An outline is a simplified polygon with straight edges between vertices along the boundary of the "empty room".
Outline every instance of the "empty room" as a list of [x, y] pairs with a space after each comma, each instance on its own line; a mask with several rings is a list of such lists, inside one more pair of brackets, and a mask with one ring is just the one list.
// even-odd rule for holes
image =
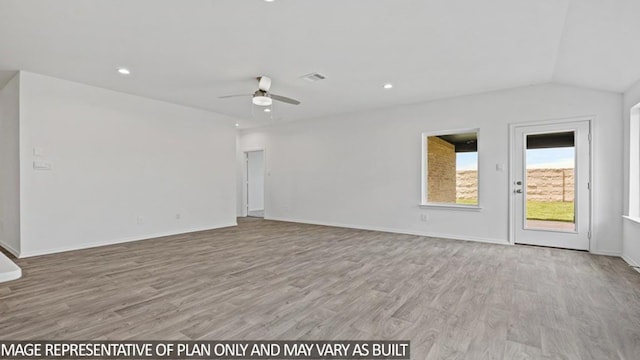
[[0, 0], [0, 358], [230, 359], [640, 359], [640, 2], [636, 0], [376, 0]]

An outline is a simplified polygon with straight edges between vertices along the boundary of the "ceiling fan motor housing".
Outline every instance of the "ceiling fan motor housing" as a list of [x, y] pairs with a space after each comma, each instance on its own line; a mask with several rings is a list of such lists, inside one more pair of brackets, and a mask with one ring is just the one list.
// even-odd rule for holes
[[259, 81], [258, 88], [263, 91], [268, 92], [270, 88], [271, 84], [271, 80], [269, 77], [263, 76], [258, 78]]

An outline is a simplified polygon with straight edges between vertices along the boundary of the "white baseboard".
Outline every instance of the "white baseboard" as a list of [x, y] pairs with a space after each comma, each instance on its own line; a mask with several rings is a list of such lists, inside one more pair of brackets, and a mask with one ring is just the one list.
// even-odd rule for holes
[[41, 250], [20, 252], [17, 256], [18, 258], [22, 258], [46, 255], [57, 253], [91, 248], [118, 244], [130, 242], [155, 239], [156, 238], [168, 236], [185, 234], [202, 231], [218, 229], [228, 227], [237, 226], [237, 222], [233, 222], [215, 225], [202, 228], [195, 228], [187, 229], [176, 232], [159, 233], [147, 235], [143, 237], [131, 237], [113, 240], [81, 244], [47, 249]]
[[636, 270], [640, 272], [640, 268], [639, 270], [638, 267], [640, 267], [640, 261], [637, 261], [623, 254], [621, 257], [622, 259], [630, 265], [637, 268], [636, 269]]
[[9, 245], [4, 242], [0, 241], [0, 247], [2, 247], [13, 255], [17, 258], [19, 257], [20, 252], [16, 249]]
[[266, 220], [270, 220], [288, 222], [308, 224], [325, 226], [375, 231], [402, 234], [449, 239], [456, 240], [469, 241], [505, 245], [510, 245], [509, 241], [498, 239], [493, 239], [461, 235], [443, 234], [439, 233], [425, 232], [403, 229], [380, 227], [355, 225], [339, 223], [314, 221], [276, 217], [265, 217]]
[[621, 252], [612, 251], [600, 250], [590, 250], [589, 253], [596, 255], [613, 256], [617, 257], [621, 257], [622, 256]]

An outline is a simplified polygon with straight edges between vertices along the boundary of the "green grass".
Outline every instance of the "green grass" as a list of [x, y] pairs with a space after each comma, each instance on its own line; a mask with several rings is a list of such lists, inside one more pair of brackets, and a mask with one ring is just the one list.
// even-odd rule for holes
[[477, 199], [456, 199], [456, 204], [467, 205], [477, 205]]
[[551, 202], [529, 201], [527, 203], [527, 219], [532, 220], [560, 221], [565, 222], [574, 222], [574, 202]]
[[[534, 220], [557, 221], [566, 222], [574, 222], [574, 202], [550, 202], [528, 201], [527, 206], [527, 220]], [[456, 204], [473, 205], [477, 205], [477, 199], [457, 199]]]

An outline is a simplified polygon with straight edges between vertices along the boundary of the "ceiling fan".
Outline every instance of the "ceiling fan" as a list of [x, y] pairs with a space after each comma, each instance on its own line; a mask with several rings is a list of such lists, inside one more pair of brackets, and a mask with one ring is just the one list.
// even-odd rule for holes
[[224, 99], [228, 98], [239, 97], [252, 96], [252, 100], [253, 104], [260, 106], [270, 106], [273, 100], [279, 101], [290, 104], [295, 105], [299, 105], [300, 101], [287, 97], [270, 93], [269, 90], [271, 86], [271, 79], [265, 76], [257, 77], [258, 83], [258, 89], [252, 94], [246, 94], [230, 95], [220, 96], [219, 99]]

